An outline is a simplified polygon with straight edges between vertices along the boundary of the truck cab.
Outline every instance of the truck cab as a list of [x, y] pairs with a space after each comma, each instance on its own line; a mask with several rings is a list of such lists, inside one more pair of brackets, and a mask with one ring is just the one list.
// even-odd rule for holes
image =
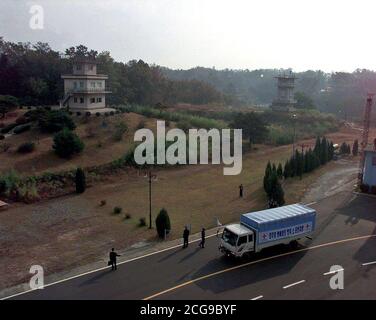
[[238, 257], [240, 257], [249, 252], [253, 252], [255, 250], [254, 239], [255, 241], [254, 231], [241, 224], [230, 224], [225, 227], [220, 240], [220, 245], [219, 249], [224, 253]]

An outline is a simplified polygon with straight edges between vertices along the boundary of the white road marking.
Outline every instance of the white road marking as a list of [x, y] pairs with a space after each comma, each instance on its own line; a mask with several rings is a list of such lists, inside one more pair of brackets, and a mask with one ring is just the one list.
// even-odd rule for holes
[[324, 276], [336, 273], [342, 271], [344, 271], [343, 267], [342, 269], [338, 269], [331, 271], [327, 272], [323, 274]]
[[297, 282], [284, 286], [283, 289], [286, 289], [291, 287], [305, 282], [305, 280], [302, 280]]
[[312, 202], [304, 205], [308, 206], [313, 205], [317, 203], [315, 200], [314, 202]]
[[376, 261], [372, 261], [372, 262], [363, 263], [362, 266], [373, 265], [371, 264], [376, 264]]
[[264, 295], [260, 295], [260, 296], [255, 297], [249, 300], [258, 300], [264, 297], [262, 296]]
[[[47, 284], [44, 285], [44, 288], [67, 281], [83, 276], [100, 271], [104, 270], [109, 269], [109, 266], [99, 268], [95, 269], [73, 276], [63, 279]], [[182, 246], [182, 244], [181, 244], [170, 247], [157, 251], [153, 252], [140, 256], [128, 260], [122, 261], [117, 263], [118, 266], [122, 264], [128, 263], [137, 260], [154, 255], [160, 253], [170, 250], [178, 248]], [[5, 300], [21, 295], [31, 292], [35, 290], [42, 290], [40, 289], [30, 289], [25, 291], [11, 295], [6, 297], [0, 298], [0, 301]], [[194, 240], [188, 242], [191, 243], [197, 242], [201, 240], [201, 238]], [[216, 236], [216, 234], [212, 234], [212, 235], [207, 236], [204, 238], [210, 238], [214, 236]]]

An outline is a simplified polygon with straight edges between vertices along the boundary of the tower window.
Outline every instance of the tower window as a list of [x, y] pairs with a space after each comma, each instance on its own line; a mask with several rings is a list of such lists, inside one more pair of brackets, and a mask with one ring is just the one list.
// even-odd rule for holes
[[78, 101], [77, 97], [74, 97], [74, 103], [77, 103]]
[[84, 102], [84, 98], [82, 97], [80, 97], [80, 103], [83, 104]]
[[90, 103], [95, 103], [95, 98], [90, 98]]
[[102, 98], [100, 97], [97, 98], [97, 103], [98, 103], [102, 102]]

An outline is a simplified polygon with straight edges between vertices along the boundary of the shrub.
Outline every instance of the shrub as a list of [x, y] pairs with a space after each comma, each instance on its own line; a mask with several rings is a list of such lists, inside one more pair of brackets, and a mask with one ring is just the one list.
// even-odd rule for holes
[[370, 188], [369, 185], [365, 184], [361, 184], [360, 187], [361, 192], [366, 193], [368, 193]]
[[10, 196], [17, 195], [20, 186], [21, 180], [17, 172], [13, 170], [11, 170], [1, 176], [0, 177], [1, 193], [8, 195], [6, 196]]
[[146, 221], [145, 217], [141, 217], [139, 220], [139, 226], [142, 227], [146, 226]]
[[138, 129], [142, 129], [145, 128], [145, 121], [144, 120], [140, 120], [136, 128], [138, 131]]
[[111, 110], [110, 115], [113, 116], [114, 114], [113, 110], [112, 112]]
[[192, 128], [192, 126], [189, 121], [185, 120], [181, 120], [179, 121], [178, 121], [176, 125], [177, 127], [185, 132], [189, 132], [187, 131]]
[[113, 213], [116, 214], [120, 214], [122, 212], [122, 208], [120, 207], [116, 207], [113, 209]]
[[91, 115], [91, 113], [89, 111], [84, 114], [88, 117], [92, 116]]
[[125, 219], [127, 220], [131, 219], [132, 215], [131, 217], [131, 213], [130, 215], [129, 213], [125, 215]]
[[39, 125], [40, 129], [44, 132], [54, 133], [59, 131], [63, 129], [63, 128], [67, 128], [70, 130], [74, 130], [76, 127], [73, 121], [69, 115], [69, 114], [63, 111], [59, 110], [57, 111], [52, 111], [46, 112], [43, 116], [43, 113], [39, 121]]
[[95, 115], [98, 117], [100, 116], [100, 113], [98, 112], [97, 111]]
[[32, 203], [40, 199], [38, 192], [35, 180], [32, 180], [32, 181], [18, 188], [19, 199], [17, 200], [20, 200], [26, 203]]
[[27, 118], [25, 116], [21, 116], [17, 118], [16, 121], [16, 122], [18, 125], [25, 124], [28, 122]]
[[77, 168], [75, 177], [76, 193], [80, 194], [85, 192], [86, 186], [86, 179], [85, 174], [82, 168]]
[[22, 153], [30, 153], [34, 151], [35, 149], [35, 143], [31, 142], [26, 142], [22, 144], [18, 147], [17, 152]]
[[164, 238], [165, 234], [165, 230], [167, 235], [168, 234], [171, 228], [170, 220], [167, 211], [163, 208], [162, 208], [159, 213], [156, 219], [156, 226], [158, 235], [160, 238]]
[[76, 116], [81, 116], [81, 112], [77, 111], [79, 112], [76, 112]]
[[63, 130], [55, 134], [54, 138], [53, 139], [54, 142], [52, 147], [55, 151], [57, 155], [63, 158], [68, 158], [72, 156], [74, 154], [80, 153], [84, 148], [84, 144], [77, 135], [65, 127]]
[[114, 140], [117, 141], [121, 141], [124, 134], [128, 129], [128, 127], [124, 121], [121, 121], [115, 125], [115, 131], [113, 135]]
[[106, 204], [106, 200], [101, 200], [100, 205], [101, 206], [105, 206]]
[[14, 128], [13, 131], [14, 134], [18, 134], [22, 133], [31, 129], [31, 125], [29, 124], [25, 124], [23, 125], [19, 125]]

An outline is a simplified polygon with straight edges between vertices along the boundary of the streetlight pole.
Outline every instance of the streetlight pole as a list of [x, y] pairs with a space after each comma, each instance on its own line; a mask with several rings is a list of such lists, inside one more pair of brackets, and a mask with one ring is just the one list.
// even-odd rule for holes
[[295, 147], [296, 131], [296, 119], [297, 115], [295, 114], [293, 114], [293, 146], [292, 151], [293, 153], [292, 155], [294, 158], [295, 154]]
[[151, 201], [151, 197], [152, 187], [151, 172], [150, 170], [148, 175], [149, 183], [149, 229], [153, 228], [152, 227], [152, 214]]
[[149, 229], [152, 229], [152, 179], [156, 179], [156, 175], [153, 175], [151, 171], [152, 170], [149, 170], [147, 175], [149, 186]]

